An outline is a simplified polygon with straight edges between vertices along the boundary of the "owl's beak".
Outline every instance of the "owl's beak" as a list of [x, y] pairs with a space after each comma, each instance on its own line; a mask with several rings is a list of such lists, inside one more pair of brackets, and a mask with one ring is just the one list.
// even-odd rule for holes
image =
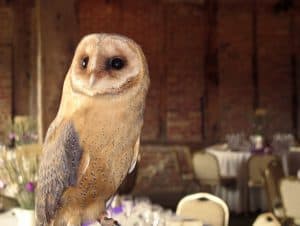
[[89, 81], [89, 87], [91, 88], [94, 84], [96, 80], [96, 77], [94, 73], [92, 74], [91, 75]]

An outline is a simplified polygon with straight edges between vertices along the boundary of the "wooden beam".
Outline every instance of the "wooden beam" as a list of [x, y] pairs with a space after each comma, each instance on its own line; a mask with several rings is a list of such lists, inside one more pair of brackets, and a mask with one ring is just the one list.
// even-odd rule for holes
[[204, 67], [205, 72], [204, 79], [205, 84], [204, 87], [204, 95], [201, 101], [203, 108], [202, 110], [203, 114], [202, 121], [203, 125], [202, 130], [204, 142], [209, 144], [215, 142], [219, 139], [220, 126], [219, 125], [220, 104], [219, 99], [219, 76], [218, 53], [217, 31], [218, 17], [217, 19], [218, 10], [218, 0], [208, 0], [206, 7], [207, 16], [206, 27], [206, 38], [205, 61]]
[[259, 79], [258, 71], [257, 52], [257, 0], [253, 0], [252, 11], [252, 46], [253, 50], [252, 59], [252, 73], [253, 93], [253, 107], [254, 111], [260, 106], [260, 102], [259, 97], [260, 97], [259, 90], [259, 86], [258, 88], [259, 83], [258, 79]]
[[71, 61], [77, 40], [77, 25], [75, 5], [75, 0], [67, 0], [63, 1], [57, 0], [48, 1], [36, 0], [37, 12], [37, 41], [38, 45], [37, 52], [37, 70], [38, 104], [38, 120], [39, 140], [42, 141], [45, 135], [46, 130], [51, 122], [55, 117], [59, 106], [62, 89], [64, 78], [71, 63]]
[[291, 68], [292, 66], [291, 73], [291, 77], [292, 97], [292, 107], [291, 111], [292, 123], [292, 131], [294, 135], [295, 135], [298, 140], [299, 137], [299, 111], [298, 113], [299, 105], [298, 107], [299, 101], [299, 92], [298, 88], [299, 82], [297, 67], [297, 59], [296, 38], [295, 30], [296, 28], [295, 19], [295, 15], [296, 11], [294, 9], [290, 15], [290, 24], [291, 44]]

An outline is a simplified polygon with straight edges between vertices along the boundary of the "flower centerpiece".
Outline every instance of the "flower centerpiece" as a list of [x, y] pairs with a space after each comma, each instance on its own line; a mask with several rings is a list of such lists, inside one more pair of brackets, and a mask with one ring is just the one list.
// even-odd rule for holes
[[11, 147], [15, 147], [19, 145], [36, 143], [38, 139], [37, 130], [36, 120], [30, 117], [24, 116], [19, 116], [15, 117], [13, 122], [9, 122], [7, 130], [8, 130], [8, 146]]
[[253, 148], [251, 149], [255, 152], [264, 152], [265, 144], [265, 135], [267, 123], [267, 113], [266, 109], [262, 108], [257, 108], [254, 113], [253, 124], [253, 133], [250, 137], [250, 139], [252, 143]]
[[36, 186], [38, 166], [38, 161], [41, 150], [40, 145], [36, 144], [17, 146], [14, 150], [6, 149], [1, 151], [0, 178], [2, 187], [0, 191], [2, 195], [14, 198], [17, 200], [21, 208], [26, 209], [34, 209], [35, 195], [34, 191]]
[[2, 146], [0, 153], [0, 194], [17, 200], [21, 208], [33, 210], [35, 201], [35, 189], [36, 185], [39, 161], [39, 157], [42, 148], [41, 145], [37, 144], [37, 137], [35, 121], [28, 117], [16, 117], [13, 122], [8, 128], [8, 142], [7, 146]]

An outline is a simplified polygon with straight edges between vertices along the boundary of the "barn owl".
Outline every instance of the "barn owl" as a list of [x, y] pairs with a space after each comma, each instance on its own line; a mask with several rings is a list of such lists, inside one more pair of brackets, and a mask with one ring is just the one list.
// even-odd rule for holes
[[[106, 203], [114, 194], [127, 174], [133, 170], [138, 157], [141, 130], [143, 122], [143, 115], [146, 96], [150, 82], [148, 74], [148, 69], [145, 57], [140, 47], [132, 40], [126, 37], [113, 34], [92, 34], [83, 38], [77, 47], [69, 70], [65, 78], [60, 106], [56, 117], [48, 129], [44, 144], [39, 173], [36, 198], [36, 217], [38, 226], [79, 226], [85, 222], [99, 219], [100, 213], [104, 212]], [[106, 218], [101, 218], [101, 223], [105, 224]]]

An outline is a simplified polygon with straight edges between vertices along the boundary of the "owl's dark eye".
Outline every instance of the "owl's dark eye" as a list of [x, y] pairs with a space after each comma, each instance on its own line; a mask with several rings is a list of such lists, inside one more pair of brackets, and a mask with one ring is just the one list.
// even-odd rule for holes
[[120, 70], [125, 66], [125, 62], [122, 58], [118, 57], [112, 57], [114, 58], [110, 58], [107, 63], [107, 68], [110, 69], [116, 70]]
[[81, 65], [82, 69], [86, 69], [88, 65], [89, 59], [89, 57], [84, 57], [81, 62]]

